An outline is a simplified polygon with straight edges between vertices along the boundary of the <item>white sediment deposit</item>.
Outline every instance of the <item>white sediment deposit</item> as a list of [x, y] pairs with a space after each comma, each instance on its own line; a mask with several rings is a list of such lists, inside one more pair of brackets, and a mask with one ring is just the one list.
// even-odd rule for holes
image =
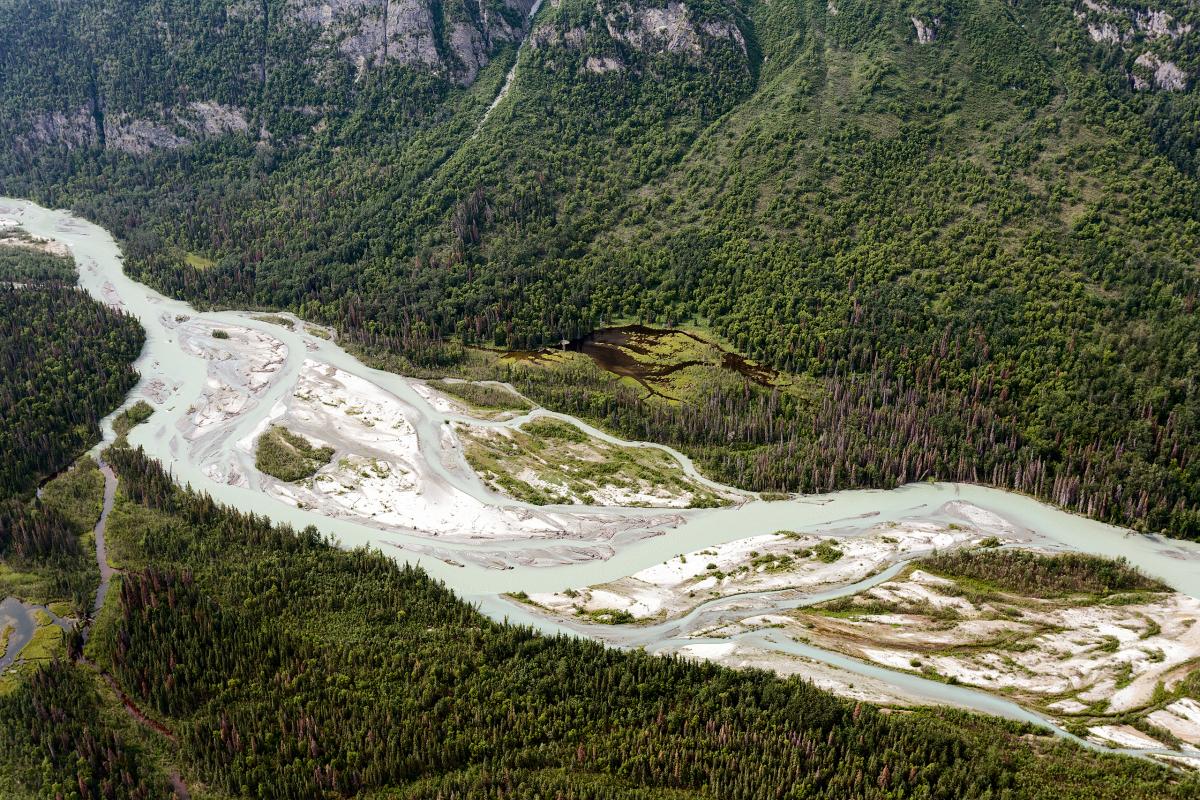
[[8, 218], [0, 218], [0, 246], [20, 247], [61, 256], [69, 255], [70, 251], [63, 243], [50, 238], [29, 236], [19, 229], [17, 220]]
[[[354, 518], [385, 527], [399, 527], [423, 531], [433, 535], [459, 537], [544, 535], [562, 530], [551, 518], [483, 503], [427, 469], [416, 430], [407, 417], [406, 404], [370, 381], [314, 359], [305, 359], [292, 395], [271, 411], [271, 421], [336, 450], [333, 460], [309, 479], [290, 484], [263, 475], [263, 486], [270, 495], [329, 516]], [[238, 443], [245, 448], [252, 440]]]
[[221, 431], [233, 421], [254, 409], [274, 380], [278, 377], [289, 351], [284, 343], [262, 332], [244, 327], [220, 326], [198, 319], [188, 319], [175, 327], [180, 347], [187, 353], [208, 361], [206, 385], [201, 397], [190, 406], [188, 414], [180, 425], [186, 439], [197, 440], [212, 432]]
[[1147, 715], [1147, 721], [1153, 725], [1166, 731], [1193, 748], [1200, 748], [1200, 703], [1191, 698], [1183, 698]]
[[[197, 311], [133, 281], [122, 271], [120, 250], [107, 232], [68, 214], [0, 197], [0, 216], [75, 253], [82, 287], [96, 298], [135, 315], [146, 329], [147, 345], [136, 365], [143, 378], [127, 400], [147, 399], [155, 414], [128, 434], [130, 442], [164, 463], [175, 479], [232, 506], [298, 527], [313, 525], [345, 546], [370, 546], [419, 565], [490, 614], [554, 631], [579, 633], [623, 645], [799, 674], [849, 696], [891, 703], [950, 703], [1045, 725], [1048, 721], [999, 696], [924, 679], [897, 660], [898, 671], [806, 643], [796, 607], [868, 589], [897, 577], [903, 562], [929, 551], [989, 538], [1127, 558], [1182, 592], [1168, 601], [1088, 609], [1086, 614], [1038, 611], [1062, 631], [1047, 630], [1027, 653], [1014, 653], [1014, 665], [959, 658], [963, 679], [981, 673], [986, 688], [1023, 680], [1030, 695], [1058, 705], [1047, 713], [1067, 716], [1102, 700], [1132, 708], [1160, 681], [1173, 687], [1196, 643], [1196, 597], [1200, 597], [1200, 547], [1153, 536], [1143, 536], [1068, 514], [1023, 496], [965, 484], [915, 484], [888, 491], [848, 491], [767, 503], [703, 479], [684, 455], [662, 448], [690, 481], [740, 500], [725, 508], [659, 509], [583, 505], [538, 507], [492, 492], [466, 463], [453, 423], [511, 427], [548, 413], [539, 409], [514, 419], [482, 419], [414, 380], [369, 368], [289, 314], [290, 327], [261, 319], [254, 313]], [[283, 484], [254, 467], [254, 442], [270, 424], [282, 424], [336, 453], [310, 480]], [[1196, 740], [1195, 706], [1172, 696], [1146, 720], [1186, 742]], [[915, 651], [901, 610], [876, 623], [895, 639], [863, 646], [882, 653]], [[619, 609], [643, 623], [629, 625], [586, 625], [573, 609], [582, 601], [585, 610]], [[1000, 621], [960, 608], [962, 635], [979, 639]], [[568, 420], [593, 437], [628, 448], [645, 445], [620, 441], [577, 420]], [[553, 610], [505, 601], [500, 594], [521, 591]], [[933, 583], [915, 581], [913, 600], [939, 595]], [[1093, 737], [1133, 745], [1130, 733], [1104, 730]], [[1066, 697], [1035, 692], [1038, 683], [1072, 687]], [[589, 597], [559, 598], [565, 586]]]
[[1099, 713], [1129, 712], [1149, 705], [1158, 686], [1174, 691], [1200, 655], [1200, 600], [1178, 593], [1153, 594], [1143, 601], [1076, 605], [1068, 601], [1041, 601], [1030, 598], [976, 602], [964, 595], [954, 582], [916, 570], [902, 580], [889, 581], [866, 591], [859, 597], [893, 610], [842, 617], [800, 614], [797, 629], [809, 640], [894, 668], [929, 672], [965, 684], [1022, 696], [1035, 703], [1055, 701], [1057, 710], [1075, 714], [1089, 707]]
[[[888, 566], [924, 553], [952, 548], [989, 535], [1013, 535], [1014, 531], [995, 515], [967, 504], [955, 503], [943, 510], [948, 514], [961, 516], [964, 524], [913, 520], [883, 523], [860, 534], [835, 538], [785, 531], [740, 539], [683, 554], [624, 578], [601, 585], [530, 595], [530, 600], [557, 614], [580, 614], [609, 610], [624, 612], [636, 620], [659, 620], [676, 616], [712, 599], [742, 594], [795, 590], [812, 593], [861, 581]], [[969, 525], [972, 518], [982, 522], [988, 527]]]
[[436, 410], [444, 413], [469, 414], [470, 410], [464, 403], [448, 396], [422, 383], [414, 383], [413, 388], [419, 394]]

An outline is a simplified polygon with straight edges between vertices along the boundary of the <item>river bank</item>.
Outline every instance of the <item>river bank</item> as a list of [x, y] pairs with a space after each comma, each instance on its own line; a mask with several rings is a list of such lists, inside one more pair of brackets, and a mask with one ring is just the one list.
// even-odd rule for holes
[[[617, 644], [815, 676], [846, 694], [885, 703], [945, 702], [1049, 725], [1046, 720], [984, 693], [943, 691], [909, 674], [864, 665], [844, 656], [782, 640], [760, 625], [714, 641], [711, 629], [773, 612], [769, 595], [786, 590], [789, 602], [810, 602], [830, 591], [846, 591], [867, 575], [923, 548], [865, 551], [850, 558], [856, 569], [835, 568], [790, 586], [778, 586], [768, 576], [751, 588], [766, 595], [721, 594], [695, 612], [679, 599], [705, 578], [668, 565], [681, 555], [716, 548], [718, 571], [724, 554], [754, 550], [731, 543], [788, 532], [854, 553], [863, 540], [890, 535], [880, 526], [961, 526], [950, 539], [963, 542], [992, 534], [998, 525], [1013, 538], [1045, 547], [1123, 557], [1187, 595], [1200, 598], [1200, 546], [1139, 535], [1059, 511], [1029, 498], [978, 486], [927, 483], [886, 491], [859, 490], [773, 502], [753, 500], [715, 509], [656, 509], [581, 505], [539, 506], [493, 493], [467, 464], [455, 425], [515, 427], [540, 417], [561, 418], [601, 441], [624, 447], [653, 447], [669, 455], [692, 480], [737, 497], [746, 493], [705, 480], [684, 455], [660, 446], [622, 441], [584, 423], [540, 409], [502, 419], [472, 416], [464, 406], [442, 402], [422, 382], [369, 368], [294, 318], [290, 328], [248, 312], [199, 312], [129, 279], [122, 270], [120, 249], [105, 231], [78, 219], [22, 201], [0, 199], [0, 217], [15, 219], [32, 234], [64, 243], [78, 259], [81, 286], [96, 297], [139, 318], [148, 340], [136, 366], [143, 377], [128, 401], [145, 400], [156, 409], [150, 420], [129, 433], [130, 442], [161, 461], [179, 481], [232, 506], [299, 527], [315, 525], [348, 547], [366, 545], [419, 565], [495, 617], [527, 621], [545, 630], [575, 629], [502, 599], [502, 593], [523, 592], [532, 597], [629, 579], [668, 563], [656, 596], [657, 610], [691, 622], [646, 627], [633, 642], [581, 629]], [[277, 481], [254, 468], [253, 443], [268, 425], [282, 421], [340, 450], [326, 473], [307, 485]], [[947, 504], [956, 504], [958, 517], [950, 521]], [[111, 419], [103, 426], [111, 441]]]

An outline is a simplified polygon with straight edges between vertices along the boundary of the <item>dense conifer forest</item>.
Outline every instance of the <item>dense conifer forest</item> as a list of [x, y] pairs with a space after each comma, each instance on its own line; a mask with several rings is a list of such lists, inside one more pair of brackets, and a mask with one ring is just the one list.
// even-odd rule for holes
[[31, 496], [46, 479], [67, 469], [85, 449], [100, 440], [98, 421], [121, 403], [138, 378], [132, 364], [141, 350], [145, 332], [135, 320], [98, 302], [72, 285], [76, 277], [73, 259], [31, 247], [27, 241], [17, 246], [0, 245], [0, 599], [11, 594], [41, 603], [62, 599], [80, 614], [91, 605], [97, 579], [92, 555], [80, 543], [95, 522], [94, 494], [99, 476], [94, 467], [80, 466], [48, 488], [45, 502]]
[[98, 421], [121, 403], [138, 378], [132, 364], [141, 349], [145, 335], [137, 322], [123, 313], [109, 309], [73, 287], [59, 284], [16, 288], [0, 284], [0, 454], [0, 497], [30, 493], [41, 480], [71, 464], [85, 447], [99, 441]]
[[[810, 798], [1181, 798], [1195, 796], [1196, 783], [1144, 762], [1091, 753], [1019, 726], [944, 710], [895, 715], [831, 696], [802, 680], [628, 652], [573, 638], [549, 638], [490, 621], [420, 571], [370, 552], [337, 550], [312, 529], [294, 533], [177, 487], [157, 463], [125, 446], [106, 455], [121, 477], [121, 497], [109, 521], [112, 557], [125, 571], [83, 651], [92, 666], [51, 664], [0, 703], [0, 756], [34, 796], [158, 797], [167, 791], [169, 773], [212, 797], [581, 798], [645, 797]], [[94, 669], [106, 672], [148, 723], [135, 725]]]
[[4, 229], [4, 234], [12, 243], [0, 243], [0, 281], [10, 284], [74, 283], [76, 276], [74, 263], [70, 258], [43, 251], [34, 240], [19, 229]]

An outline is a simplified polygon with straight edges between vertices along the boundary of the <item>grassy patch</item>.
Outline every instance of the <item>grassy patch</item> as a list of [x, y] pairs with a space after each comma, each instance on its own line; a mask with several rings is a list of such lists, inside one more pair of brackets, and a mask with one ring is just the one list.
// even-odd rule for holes
[[505, 596], [513, 600], [532, 607], [545, 610], [545, 606], [535, 601], [524, 591], [517, 591], [515, 592], [505, 593]]
[[19, 657], [22, 661], [27, 662], [49, 661], [53, 658], [64, 655], [64, 632], [45, 612], [38, 610], [33, 613], [38, 623], [33, 636], [27, 645], [21, 650]]
[[524, 424], [521, 429], [533, 436], [548, 440], [568, 443], [583, 444], [590, 441], [591, 437], [580, 428], [573, 424], [552, 418], [542, 418]]
[[1047, 555], [1021, 550], [974, 549], [935, 555], [922, 561], [921, 566], [928, 571], [972, 584], [981, 589], [1011, 592], [1027, 597], [1056, 598], [1074, 594], [1087, 594], [1101, 597], [1124, 592], [1154, 592], [1169, 591], [1168, 587], [1145, 575], [1122, 559], [1111, 559], [1076, 553]]
[[[44, 611], [36, 610], [32, 612], [36, 623], [36, 627], [30, 640], [15, 655], [15, 660], [12, 666], [0, 679], [0, 695], [5, 695], [17, 688], [23, 677], [30, 674], [40, 667], [53, 660], [66, 657], [65, 632]], [[7, 630], [0, 644], [0, 655], [3, 655], [7, 645]]]
[[212, 334], [213, 338], [225, 340], [231, 338], [228, 332], [222, 329], [213, 329]]
[[194, 252], [188, 251], [183, 254], [182, 258], [187, 265], [200, 270], [206, 270], [215, 266], [217, 261]]
[[488, 431], [463, 427], [459, 429], [465, 443], [465, 452], [468, 462], [492, 489], [522, 501], [538, 505], [613, 502], [623, 505], [689, 505], [693, 507], [707, 507], [726, 504], [728, 500], [689, 479], [674, 457], [658, 449], [617, 446], [594, 438], [576, 426], [556, 419], [542, 418], [527, 423], [515, 431]]
[[292, 330], [294, 327], [293, 322], [289, 318], [278, 315], [255, 315], [253, 319], [276, 325]]
[[119, 626], [120, 616], [120, 598], [122, 577], [119, 573], [113, 577], [103, 604], [92, 625], [90, 635], [84, 647], [84, 656], [96, 663], [109, 663], [113, 657], [112, 647], [116, 639], [115, 632]]
[[256, 450], [256, 466], [261, 472], [289, 482], [303, 479], [312, 475], [323, 466], [331, 461], [335, 450], [331, 447], [316, 447], [303, 436], [293, 433], [280, 426], [273, 426], [259, 438]]
[[636, 618], [627, 610], [603, 608], [601, 609], [594, 609], [585, 611], [581, 610], [578, 615], [585, 617], [592, 623], [612, 625], [630, 624], [636, 622]]
[[152, 406], [144, 400], [138, 400], [136, 403], [120, 412], [113, 420], [113, 428], [118, 436], [126, 436], [133, 427], [146, 421], [153, 414], [154, 410]]
[[[124, 571], [142, 568], [145, 563], [145, 554], [160, 555], [158, 543], [179, 535], [176, 530], [177, 524], [170, 515], [131, 500], [120, 490], [113, 508], [108, 517], [106, 535], [108, 562], [116, 569]], [[107, 599], [112, 597], [118, 586], [114, 581]]]
[[898, 612], [901, 608], [897, 603], [869, 598], [848, 596], [833, 599], [817, 605], [804, 608], [802, 612], [840, 618], [854, 618], [862, 616], [889, 614]]
[[46, 579], [39, 572], [29, 569], [15, 567], [0, 560], [0, 596], [13, 596], [33, 602], [39, 602], [47, 598], [48, 590]]
[[41, 498], [42, 503], [53, 508], [66, 517], [81, 535], [90, 533], [100, 516], [104, 489], [104, 477], [95, 461], [89, 457], [84, 457], [71, 468], [58, 476], [43, 487]]
[[428, 382], [432, 388], [461, 400], [474, 407], [491, 411], [525, 411], [532, 408], [532, 404], [509, 389], [500, 385], [440, 380]]
[[778, 553], [771, 553], [754, 557], [751, 562], [750, 567], [756, 569], [761, 568], [763, 572], [773, 573], [790, 571], [795, 565], [795, 559], [793, 555]]
[[[511, 352], [502, 361], [502, 365], [525, 367], [552, 373], [573, 369], [588, 361], [629, 388], [637, 388], [649, 399], [670, 404], [691, 402], [709, 394], [714, 385], [748, 383], [762, 390], [807, 396], [814, 392], [814, 385], [796, 376], [774, 370], [744, 357], [718, 340], [712, 332], [704, 329], [660, 329], [636, 324], [599, 330], [572, 351], [549, 349], [533, 352]], [[527, 375], [535, 388], [543, 382], [532, 375]]]
[[817, 559], [824, 563], [833, 563], [841, 559], [844, 555], [843, 551], [838, 548], [834, 540], [828, 540], [818, 544], [813, 548], [813, 553]]

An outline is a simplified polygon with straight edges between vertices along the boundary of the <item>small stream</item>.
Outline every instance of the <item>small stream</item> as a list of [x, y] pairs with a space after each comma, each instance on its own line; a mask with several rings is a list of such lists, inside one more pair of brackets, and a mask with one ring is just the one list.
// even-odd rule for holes
[[[0, 657], [0, 674], [19, 661], [21, 653], [32, 639], [37, 627], [35, 612], [40, 611], [48, 615], [53, 623], [67, 633], [74, 628], [76, 622], [58, 616], [46, 606], [26, 603], [12, 596], [0, 600], [0, 631], [11, 628], [4, 655]], [[85, 641], [92, 621], [102, 608], [113, 576], [117, 572], [108, 564], [105, 536], [106, 522], [114, 503], [117, 486], [117, 479], [111, 468], [101, 460], [100, 468], [105, 480], [101, 514], [93, 529], [97, 567], [101, 578], [92, 610], [91, 619], [87, 620], [83, 630]]]
[[[100, 580], [92, 610], [92, 620], [97, 616], [104, 604], [112, 578], [117, 571], [109, 565], [105, 535], [107, 520], [114, 504], [118, 481], [110, 466], [101, 459], [98, 459], [105, 482], [101, 514], [94, 528], [95, 554]], [[85, 640], [90, 627], [90, 621], [85, 633]]]
[[483, 115], [472, 134], [472, 139], [478, 134], [493, 112], [507, 96], [515, 79], [520, 57], [525, 48], [529, 38], [533, 32], [536, 15], [544, 0], [535, 0], [527, 16], [528, 29], [524, 38], [518, 46], [517, 52], [514, 58], [513, 66], [509, 69], [501, 88]]

